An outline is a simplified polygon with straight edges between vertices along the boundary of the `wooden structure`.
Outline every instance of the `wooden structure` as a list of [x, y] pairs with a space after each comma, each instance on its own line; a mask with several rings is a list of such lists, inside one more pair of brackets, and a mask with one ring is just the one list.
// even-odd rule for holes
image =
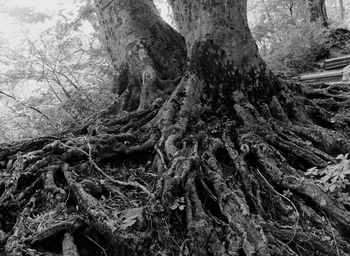
[[315, 73], [303, 75], [300, 76], [300, 81], [304, 82], [305, 83], [320, 83], [334, 81], [338, 81], [342, 79], [343, 71], [341, 70], [337, 70], [335, 71], [330, 71], [318, 73]]
[[342, 68], [350, 64], [350, 55], [346, 55], [348, 56], [345, 56], [337, 58], [328, 59], [324, 61], [324, 65], [323, 66], [325, 70], [329, 70]]

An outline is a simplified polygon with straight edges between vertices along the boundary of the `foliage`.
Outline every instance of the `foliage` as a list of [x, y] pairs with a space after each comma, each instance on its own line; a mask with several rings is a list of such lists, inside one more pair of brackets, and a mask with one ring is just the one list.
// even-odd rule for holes
[[[260, 0], [255, 0], [250, 2], [251, 15], [250, 16], [250, 24], [255, 38], [259, 46], [261, 55], [273, 71], [283, 73], [286, 75], [293, 75], [318, 68], [318, 62], [330, 56], [331, 51], [335, 45], [339, 46], [339, 42], [334, 38], [332, 38], [333, 33], [333, 29], [323, 28], [320, 22], [310, 22], [310, 16], [308, 9], [307, 1], [299, 0], [281, 0], [283, 1], [271, 0], [266, 1]], [[340, 48], [346, 52], [350, 50], [343, 42]]]
[[[112, 69], [106, 52], [99, 40], [99, 35], [96, 29], [96, 19], [90, 2], [83, 3], [74, 11], [59, 10], [50, 17], [26, 8], [13, 8], [7, 11], [7, 15], [12, 15], [20, 24], [22, 34], [20, 42], [15, 46], [4, 39], [1, 43], [0, 63], [5, 66], [0, 73], [0, 91], [6, 92], [7, 97], [0, 97], [6, 109], [0, 112], [0, 120], [3, 126], [0, 132], [0, 142], [34, 137], [45, 134], [60, 131], [77, 125], [88, 116], [109, 104], [112, 100], [108, 88], [112, 81]], [[34, 24], [41, 30], [40, 34], [33, 30]], [[27, 18], [22, 20], [21, 13], [25, 13]]]
[[324, 168], [318, 168], [314, 167], [308, 170], [305, 174], [309, 178], [313, 179], [313, 182], [321, 186], [326, 192], [330, 192], [338, 201], [350, 207], [350, 195], [349, 191], [350, 185], [350, 161], [348, 158], [349, 154], [344, 155], [340, 154], [342, 155], [337, 156], [338, 163], [334, 164], [331, 164]]
[[311, 70], [315, 67], [315, 63], [325, 58], [327, 58], [329, 53], [326, 45], [328, 32], [316, 23], [306, 23], [302, 26], [288, 25], [283, 31], [277, 35], [281, 40], [276, 40], [272, 43], [270, 48], [265, 48], [260, 51], [263, 57], [272, 70], [276, 72], [282, 72], [288, 75], [291, 75]]
[[186, 205], [185, 202], [185, 198], [183, 197], [179, 198], [176, 198], [173, 204], [173, 205], [170, 206], [170, 209], [173, 210], [179, 209], [180, 211], [184, 210]]
[[[0, 143], [15, 140], [35, 137], [72, 128], [78, 125], [88, 116], [111, 103], [113, 97], [109, 90], [111, 86], [113, 73], [109, 57], [101, 42], [103, 39], [100, 33], [95, 11], [91, 0], [76, 1], [76, 8], [72, 10], [59, 9], [51, 13], [43, 13], [32, 8], [7, 5], [2, 5], [2, 12], [16, 21], [21, 29], [19, 37], [15, 45], [0, 34], [0, 65], [5, 66], [0, 72], [0, 91], [6, 92], [7, 96], [0, 96], [4, 109], [0, 113], [0, 121], [3, 125], [0, 129]], [[156, 4], [168, 22], [173, 22], [172, 14], [169, 6], [165, 0], [157, 0]]]

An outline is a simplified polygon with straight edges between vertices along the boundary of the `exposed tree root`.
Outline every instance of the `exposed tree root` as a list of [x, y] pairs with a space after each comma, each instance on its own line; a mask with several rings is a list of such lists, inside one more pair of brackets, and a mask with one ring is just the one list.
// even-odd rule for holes
[[[335, 160], [336, 154], [350, 152], [350, 140], [342, 125], [324, 121], [336, 114], [327, 110], [328, 115], [321, 122], [314, 121], [323, 110], [315, 110], [314, 102], [302, 108], [300, 102], [306, 102], [311, 99], [293, 97], [285, 86], [279, 98], [273, 97], [269, 104], [253, 105], [241, 91], [233, 92], [233, 106], [222, 117], [204, 105], [201, 98], [203, 85], [198, 77], [188, 73], [179, 83], [167, 102], [160, 106], [116, 116], [104, 114], [88, 127], [88, 133], [80, 131], [80, 136], [59, 138], [47, 137], [12, 145], [3, 145], [0, 154], [1, 169], [0, 198], [0, 245], [7, 255], [156, 255], [349, 255], [350, 212], [311, 180], [306, 179], [303, 173], [312, 166], [323, 167]], [[329, 94], [344, 87], [320, 88], [316, 93], [306, 92], [307, 97]]]

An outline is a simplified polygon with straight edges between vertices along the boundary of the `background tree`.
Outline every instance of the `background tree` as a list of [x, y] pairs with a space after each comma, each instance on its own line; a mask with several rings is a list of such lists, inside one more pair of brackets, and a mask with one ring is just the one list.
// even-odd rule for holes
[[[298, 1], [278, 1], [270, 0], [268, 1], [251, 1], [249, 6], [251, 11], [248, 17], [253, 34], [259, 46], [261, 55], [272, 70], [281, 74], [293, 76], [299, 73], [314, 71], [320, 68], [318, 63], [326, 58], [337, 57], [341, 54], [346, 54], [350, 53], [350, 49], [346, 42], [349, 36], [345, 30], [339, 29], [333, 24], [328, 28], [323, 27], [320, 21], [310, 22], [310, 9], [307, 1], [302, 0]], [[337, 19], [338, 14], [334, 14], [333, 7], [328, 5], [328, 8], [333, 11], [331, 14], [332, 20]]]
[[328, 24], [328, 20], [325, 2], [325, 0], [307, 0], [310, 10], [310, 19], [313, 23], [314, 22], [321, 19], [322, 25], [326, 27]]
[[345, 20], [344, 19], [344, 7], [343, 0], [339, 0], [339, 16], [341, 21]]
[[[119, 97], [113, 106], [95, 115], [79, 128], [60, 135], [44, 137], [15, 144], [2, 144], [0, 154], [2, 181], [0, 185], [0, 239], [8, 255], [47, 255], [51, 253], [98, 255], [319, 255], [345, 255], [350, 253], [348, 238], [350, 227], [350, 216], [347, 203], [334, 197], [346, 192], [345, 175], [340, 186], [335, 183], [327, 189], [309, 178], [311, 173], [315, 176], [320, 175], [325, 182], [331, 181], [328, 173], [316, 171], [338, 161], [335, 156], [350, 150], [347, 115], [336, 111], [348, 109], [348, 87], [340, 85], [315, 88], [293, 84], [278, 80], [268, 69], [258, 53], [258, 49], [248, 27], [246, 1], [236, 0], [207, 1], [170, 0], [178, 32], [163, 22], [151, 0], [116, 1], [96, 0], [100, 20], [117, 77]], [[312, 166], [316, 167], [305, 176], [305, 171]]]

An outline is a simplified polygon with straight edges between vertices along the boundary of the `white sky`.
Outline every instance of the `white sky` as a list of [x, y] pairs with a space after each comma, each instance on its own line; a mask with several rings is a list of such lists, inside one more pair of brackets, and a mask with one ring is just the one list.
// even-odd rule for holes
[[37, 11], [53, 10], [61, 8], [71, 8], [75, 6], [74, 0], [9, 0], [0, 0], [0, 4], [4, 4], [10, 6], [34, 7]]
[[[49, 14], [57, 10], [62, 9], [68, 12], [76, 10], [79, 3], [77, 3], [73, 0], [0, 0], [0, 32], [3, 38], [6, 38], [10, 44], [15, 44], [20, 41], [21, 34], [23, 34], [23, 28], [19, 26], [18, 22], [14, 19], [3, 13], [1, 6], [12, 7], [30, 7], [37, 11]], [[168, 9], [166, 5], [162, 0], [160, 4], [161, 13], [165, 20], [169, 19]], [[34, 34], [40, 31], [39, 25], [34, 25], [37, 27], [30, 27], [30, 34]]]
[[[19, 24], [14, 18], [10, 17], [5, 13], [3, 13], [2, 6], [9, 7], [28, 7], [32, 8], [37, 11], [49, 14], [55, 10], [64, 9], [68, 11], [70, 10], [74, 10], [76, 5], [73, 0], [9, 0], [0, 0], [0, 29], [1, 37], [7, 39], [10, 44], [17, 44], [23, 36], [23, 28]], [[40, 25], [34, 25], [31, 30], [30, 34], [40, 31]]]

